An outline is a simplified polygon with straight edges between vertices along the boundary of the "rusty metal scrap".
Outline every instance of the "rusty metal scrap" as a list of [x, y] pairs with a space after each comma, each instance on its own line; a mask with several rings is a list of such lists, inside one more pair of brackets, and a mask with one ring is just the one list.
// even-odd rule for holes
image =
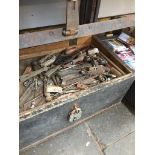
[[37, 71], [37, 70], [41, 69], [41, 66], [40, 66], [38, 61], [32, 61], [31, 64], [33, 71]]
[[77, 83], [76, 87], [78, 88], [76, 89], [84, 90], [88, 88], [88, 86], [84, 84], [80, 83]]
[[106, 73], [105, 72], [105, 70], [104, 66], [100, 65], [96, 66], [98, 67], [90, 67], [88, 70], [88, 75], [90, 76], [94, 76], [97, 75], [95, 76], [102, 74]]
[[84, 60], [85, 55], [83, 55], [81, 54], [80, 56], [72, 61], [74, 65], [75, 64], [78, 62], [80, 62]]
[[94, 48], [89, 50], [88, 51], [88, 55], [92, 55], [100, 53], [99, 52], [98, 48]]
[[23, 82], [29, 79], [29, 78], [33, 78], [32, 77], [36, 76], [41, 73], [48, 70], [50, 68], [46, 67], [43, 67], [45, 68], [42, 68], [38, 70], [31, 72], [31, 73], [20, 76], [20, 81]]
[[77, 51], [77, 47], [71, 47], [67, 49], [66, 48], [65, 53], [66, 55], [70, 55]]
[[69, 49], [64, 50], [59, 54], [54, 63], [54, 65], [61, 65], [72, 62], [72, 60], [76, 58], [80, 53], [79, 54], [79, 49], [77, 48], [72, 51], [71, 49], [67, 50]]
[[93, 77], [90, 77], [81, 81], [81, 83], [85, 85], [96, 84], [97, 82], [95, 79], [96, 75], [93, 79]]
[[23, 102], [29, 97], [32, 92], [33, 91], [31, 91], [34, 86], [34, 83], [32, 83], [25, 91], [22, 96], [21, 96], [19, 100], [20, 106], [22, 106]]
[[44, 94], [46, 102], [50, 102], [52, 100], [52, 96], [51, 96], [50, 92], [47, 92], [47, 83], [45, 81], [44, 85], [44, 89], [43, 87], [44, 91]]
[[49, 93], [62, 93], [62, 87], [57, 86], [49, 84], [49, 85], [46, 86], [46, 92]]
[[57, 71], [60, 67], [61, 66], [57, 66], [55, 67], [54, 67], [46, 72], [45, 74], [48, 78], [49, 77]]
[[78, 77], [68, 80], [64, 81], [63, 79], [63, 83], [65, 83], [64, 87], [65, 86], [68, 86], [73, 84], [77, 84], [78, 82], [83, 81], [86, 77], [79, 75]]
[[69, 112], [69, 122], [72, 122], [81, 118], [82, 114], [82, 111], [78, 104], [74, 104], [74, 105], [71, 112]]
[[23, 71], [23, 75], [28, 74], [32, 71], [32, 67], [31, 66], [27, 66], [24, 72]]
[[98, 64], [101, 65], [107, 65], [108, 63], [106, 59], [100, 59], [99, 57], [98, 62]]
[[33, 78], [31, 78], [25, 81], [23, 82], [25, 83], [23, 83], [25, 87], [29, 87], [28, 86], [33, 83]]
[[47, 55], [40, 59], [39, 62], [41, 64], [45, 62], [45, 61], [51, 57], [51, 54], [50, 54], [48, 55]]
[[41, 67], [49, 66], [53, 64], [56, 59], [56, 56], [52, 56], [51, 58], [47, 60], [47, 58], [44, 62], [42, 58], [41, 62]]
[[57, 85], [57, 82], [54, 74], [53, 76], [52, 74], [51, 79], [53, 84], [56, 85]]
[[[98, 55], [100, 51], [96, 48], [91, 48], [79, 49], [76, 47], [63, 50], [60, 54], [54, 55], [49, 55], [45, 56], [39, 60], [35, 60], [35, 61], [31, 63], [33, 71], [27, 74], [20, 76], [20, 80], [27, 88], [23, 94], [20, 98], [20, 105], [21, 111], [30, 109], [36, 107], [41, 101], [39, 96], [37, 99], [37, 91], [41, 89], [43, 94], [42, 98], [44, 98], [44, 102], [49, 102], [55, 99], [59, 98], [65, 94], [70, 94], [85, 90], [98, 84], [101, 82], [105, 82], [117, 77], [119, 73], [117, 71], [114, 67], [111, 67], [105, 59]], [[29, 99], [30, 101], [25, 100], [32, 94], [32, 90], [34, 93], [33, 99]], [[28, 70], [29, 65], [26, 69]]]

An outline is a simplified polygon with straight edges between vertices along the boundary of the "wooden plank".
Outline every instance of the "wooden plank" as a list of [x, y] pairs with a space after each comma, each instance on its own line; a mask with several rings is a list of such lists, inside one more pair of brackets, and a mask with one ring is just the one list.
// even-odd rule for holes
[[77, 39], [77, 43], [78, 47], [80, 45], [86, 45], [86, 46], [91, 44], [92, 36], [89, 36], [85, 37], [79, 38]]
[[64, 41], [60, 42], [51, 44], [43, 45], [29, 48], [21, 49], [20, 48], [19, 55], [19, 59], [22, 60], [26, 59], [33, 58], [46, 55], [46, 54], [55, 53], [59, 52], [60, 51], [65, 48], [69, 47], [69, 42], [67, 41]]
[[[64, 49], [65, 48], [69, 47], [69, 41], [63, 41], [61, 42], [60, 42], [44, 45], [29, 48], [21, 49], [20, 50], [19, 55], [19, 59], [22, 60], [33, 58], [40, 57], [38, 56], [42, 56], [52, 53], [58, 53]], [[81, 46], [84, 45], [86, 46], [90, 44], [91, 42], [91, 36], [87, 36], [87, 37], [78, 38], [77, 41], [77, 46]]]
[[42, 31], [35, 32], [29, 33], [20, 34], [19, 37], [19, 48], [21, 49], [35, 46], [47, 44], [53, 43], [66, 40], [78, 38], [88, 36], [106, 32], [110, 31], [134, 26], [135, 22], [135, 17], [132, 13], [132, 15], [127, 15], [120, 18], [106, 21], [92, 23], [88, 24], [80, 25], [78, 34], [73, 36], [63, 36], [62, 34], [63, 28], [51, 29], [46, 30]]

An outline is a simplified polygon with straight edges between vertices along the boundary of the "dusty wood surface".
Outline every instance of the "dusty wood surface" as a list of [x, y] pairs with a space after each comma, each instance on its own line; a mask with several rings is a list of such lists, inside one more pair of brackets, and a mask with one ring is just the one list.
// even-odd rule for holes
[[[20, 49], [19, 54], [19, 59], [22, 60], [33, 58], [34, 58], [46, 55], [51, 53], [53, 54], [58, 53], [64, 49], [68, 47], [69, 47], [69, 41], [63, 41], [61, 42], [53, 43], [45, 45], [44, 45], [33, 47], [22, 49]], [[77, 45], [78, 47], [83, 45], [84, 46], [88, 46], [91, 42], [91, 36], [87, 36], [87, 37], [78, 38], [77, 41]]]

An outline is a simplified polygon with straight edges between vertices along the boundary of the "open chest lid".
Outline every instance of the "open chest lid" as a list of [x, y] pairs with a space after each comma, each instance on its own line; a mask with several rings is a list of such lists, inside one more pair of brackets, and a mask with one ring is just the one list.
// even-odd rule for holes
[[[54, 43], [62, 41], [74, 39], [82, 37], [89, 36], [97, 34], [106, 32], [125, 28], [129, 27], [133, 27], [135, 23], [134, 16], [134, 14], [122, 15], [117, 18], [113, 18], [110, 20], [99, 21], [92, 23], [87, 24], [79, 25], [79, 0], [68, 0], [63, 2], [65, 4], [66, 10], [66, 25], [59, 25], [52, 27], [48, 27], [48, 29], [45, 25], [44, 28], [33, 30], [27, 31], [20, 33], [19, 38], [19, 48], [22, 49], [43, 45]], [[58, 4], [56, 5], [62, 6], [62, 2]], [[60, 0], [56, 2], [60, 2]]]

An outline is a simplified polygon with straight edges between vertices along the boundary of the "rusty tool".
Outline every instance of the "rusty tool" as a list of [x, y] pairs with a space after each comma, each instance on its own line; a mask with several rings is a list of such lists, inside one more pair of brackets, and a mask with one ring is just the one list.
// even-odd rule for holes
[[52, 75], [51, 78], [55, 86], [56, 84], [57, 86], [57, 82], [55, 78], [55, 75]]
[[32, 83], [25, 91], [22, 95], [19, 100], [19, 105], [22, 106], [24, 101], [31, 95], [34, 85], [34, 83]]
[[84, 60], [85, 55], [84, 54], [80, 54], [78, 58], [77, 58], [72, 61], [73, 63], [74, 64], [75, 64]]
[[45, 68], [42, 68], [38, 70], [31, 72], [31, 73], [20, 76], [20, 81], [22, 82], [26, 81], [26, 80], [36, 76], [39, 74], [41, 74], [43, 72], [48, 70], [50, 68], [46, 67], [43, 67]]
[[90, 76], [96, 76], [102, 74], [106, 73], [105, 72], [105, 70], [104, 66], [100, 65], [99, 65], [95, 67], [92, 67], [88, 68], [87, 74]]
[[99, 65], [104, 65], [105, 67], [108, 63], [107, 60], [99, 58], [98, 60], [97, 60]]
[[89, 49], [88, 51], [88, 55], [94, 55], [99, 53], [99, 52], [98, 48], [92, 48], [94, 49]]
[[52, 56], [51, 58], [46, 60], [40, 64], [41, 66], [42, 67], [49, 66], [53, 64], [56, 59], [56, 56]]
[[72, 81], [72, 80], [76, 79], [80, 77], [83, 77], [79, 74], [71, 74], [67, 75], [61, 78], [63, 78], [63, 81], [66, 81], [67, 83]]
[[34, 87], [35, 85], [35, 90], [39, 89], [38, 88], [38, 80], [35, 76], [34, 78], [34, 83], [35, 83]]
[[50, 102], [53, 98], [50, 93], [51, 92], [47, 92], [47, 82], [45, 80], [44, 85], [44, 94], [46, 102]]
[[83, 80], [80, 82], [85, 85], [96, 84], [97, 82], [95, 79], [96, 76], [93, 76], [95, 77], [91, 77]]
[[101, 82], [109, 81], [117, 77], [115, 76], [117, 75], [106, 73], [102, 74], [104, 75], [100, 75], [97, 77], [95, 78]]
[[62, 77], [71, 75], [72, 74], [78, 74], [80, 70], [81, 69], [75, 68], [66, 68], [68, 69], [63, 69], [59, 71], [59, 75]]
[[40, 64], [44, 63], [47, 59], [51, 57], [51, 54], [50, 54], [48, 55], [47, 55], [40, 59], [39, 62]]
[[73, 68], [77, 66], [78, 65], [73, 65], [71, 61], [70, 63], [64, 64], [62, 66], [63, 69], [62, 70]]
[[98, 64], [96, 60], [95, 60], [93, 56], [90, 57], [90, 64], [91, 62], [92, 66], [96, 67], [94, 66], [98, 66]]
[[57, 71], [60, 67], [60, 65], [59, 65], [57, 66], [56, 66], [46, 72], [45, 75], [47, 77], [49, 77]]
[[27, 87], [31, 84], [32, 84], [34, 79], [32, 78], [29, 79], [25, 81], [24, 81], [23, 85], [26, 87]]
[[66, 87], [66, 85], [69, 86], [67, 85], [72, 85], [77, 83], [85, 79], [85, 78], [86, 77], [82, 76], [79, 75], [78, 77], [65, 81], [63, 78], [63, 84], [64, 82]]
[[66, 51], [62, 51], [58, 56], [53, 64], [56, 65], [60, 65], [61, 64], [62, 65], [68, 63], [69, 63], [79, 55], [79, 51], [77, 48], [77, 50], [73, 52], [70, 54], [66, 54]]
[[70, 111], [68, 116], [69, 118], [69, 122], [73, 122], [81, 118], [82, 114], [82, 111], [78, 104], [74, 104], [74, 105], [71, 112]]
[[88, 55], [87, 54], [84, 58], [84, 62], [86, 62], [90, 63], [91, 61], [91, 57]]
[[100, 81], [101, 82], [102, 82], [106, 81], [106, 77], [104, 75], [100, 75], [97, 77], [95, 78]]
[[40, 65], [38, 61], [32, 61], [31, 65], [34, 72], [35, 71], [41, 69]]
[[55, 76], [56, 82], [58, 86], [60, 86], [62, 82], [62, 81], [61, 77], [59, 73], [56, 73]]
[[44, 90], [48, 93], [62, 93], [62, 87], [53, 85], [52, 84], [48, 84], [48, 86], [47, 84], [45, 89], [47, 90]]
[[106, 72], [109, 73], [110, 72], [110, 68], [108, 66], [104, 66]]
[[66, 49], [65, 48], [65, 53], [66, 55], [70, 55], [77, 51], [77, 47], [75, 45], [74, 47], [70, 47]]
[[24, 72], [23, 71], [23, 75], [28, 74], [31, 72], [32, 72], [32, 67], [31, 66], [27, 66]]
[[104, 73], [105, 76], [110, 78], [113, 79], [117, 77], [116, 75], [108, 73]]
[[82, 83], [77, 83], [76, 87], [78, 88], [76, 89], [84, 90], [88, 88], [87, 85], [86, 85]]

